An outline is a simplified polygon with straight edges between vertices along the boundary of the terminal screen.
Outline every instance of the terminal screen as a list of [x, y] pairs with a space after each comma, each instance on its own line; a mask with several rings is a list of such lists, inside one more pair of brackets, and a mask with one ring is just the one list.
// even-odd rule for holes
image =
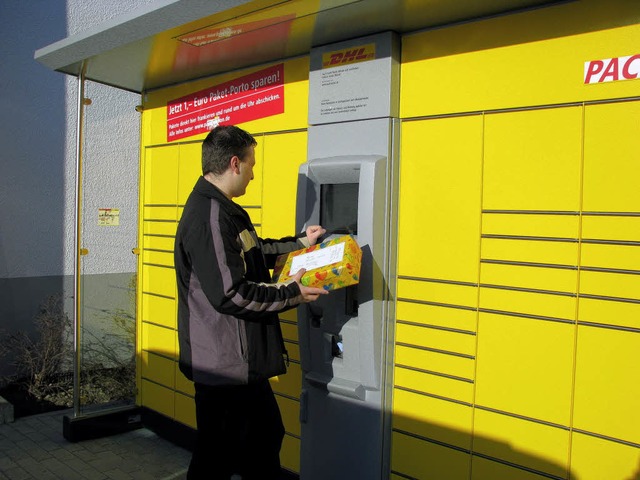
[[343, 183], [341, 184], [322, 184], [320, 194], [320, 223], [328, 232], [335, 233], [342, 233], [357, 234], [358, 204], [359, 183]]

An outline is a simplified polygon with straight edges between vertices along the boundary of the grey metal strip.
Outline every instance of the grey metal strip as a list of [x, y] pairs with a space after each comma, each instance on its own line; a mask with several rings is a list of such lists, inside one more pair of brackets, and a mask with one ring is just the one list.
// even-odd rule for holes
[[613, 301], [627, 303], [640, 304], [640, 300], [636, 299], [617, 297], [604, 296], [600, 295], [588, 294], [580, 293], [579, 298], [595, 299], [596, 300]]
[[463, 286], [477, 287], [478, 283], [449, 280], [443, 279], [438, 279], [422, 277], [418, 277], [399, 275], [397, 279], [406, 280], [432, 283], [447, 284]]
[[420, 395], [445, 401], [461, 405], [468, 407], [472, 407], [474, 406], [470, 403], [459, 400], [446, 397], [429, 393], [408, 388], [397, 385], [393, 385], [395, 389], [404, 391]]
[[589, 244], [600, 244], [609, 245], [630, 246], [640, 246], [640, 241], [615, 240], [593, 239], [581, 239], [582, 243]]
[[538, 470], [533, 469], [529, 467], [524, 466], [495, 457], [481, 453], [477, 452], [472, 452], [472, 456], [474, 456], [488, 460], [508, 466], [531, 473], [547, 478], [555, 480], [565, 480], [567, 477], [561, 477]]
[[163, 219], [147, 218], [143, 218], [143, 222], [148, 222], [167, 223], [178, 223], [178, 221], [174, 219]]
[[[486, 115], [516, 112], [543, 110], [571, 107], [580, 107], [594, 105], [622, 103], [639, 101], [640, 97], [625, 97], [617, 99], [595, 100], [579, 102], [574, 102], [551, 104], [547, 104], [534, 106], [506, 108], [490, 110], [484, 110], [432, 115], [409, 117], [401, 119], [402, 122], [462, 117], [481, 115]], [[567, 0], [571, 2], [576, 0]]]
[[414, 349], [426, 351], [453, 356], [459, 357], [472, 360], [475, 360], [475, 356], [471, 355], [439, 349], [411, 344], [403, 342], [396, 342], [395, 346], [401, 346]]
[[465, 330], [448, 327], [440, 326], [439, 325], [427, 324], [405, 320], [397, 319], [395, 323], [414, 326], [422, 328], [432, 329], [445, 331], [449, 332], [475, 336], [477, 332], [473, 331]]
[[484, 214], [503, 214], [526, 215], [543, 215], [566, 216], [579, 216], [581, 212], [577, 211], [563, 211], [541, 210], [511, 210], [489, 209], [483, 209], [482, 212]]
[[489, 284], [479, 284], [480, 288], [496, 289], [510, 291], [515, 291], [527, 293], [546, 294], [551, 295], [571, 297], [577, 297], [576, 293], [548, 290], [528, 288], [522, 287], [508, 286]]
[[412, 299], [401, 297], [397, 298], [397, 302], [404, 302], [418, 304], [434, 306], [464, 310], [469, 311], [477, 311], [477, 307], [472, 307], [460, 305], [442, 303], [440, 302], [436, 302], [421, 300]]
[[470, 449], [465, 449], [465, 448], [450, 444], [437, 440], [420, 435], [404, 430], [396, 428], [392, 428], [394, 432], [414, 438], [419, 440], [438, 445], [444, 447], [452, 449], [466, 454], [470, 454], [472, 453]]
[[142, 294], [144, 294], [157, 297], [173, 300], [177, 299], [176, 298], [171, 296], [164, 295], [152, 292], [144, 291], [142, 291]]
[[463, 382], [473, 384], [475, 383], [473, 379], [470, 379], [440, 372], [418, 368], [402, 364], [395, 364], [396, 367], [417, 372], [441, 377]]
[[169, 253], [173, 254], [174, 253], [173, 250], [158, 249], [148, 248], [143, 248], [143, 251], [148, 251], [164, 253]]
[[633, 333], [640, 333], [640, 328], [629, 327], [617, 325], [605, 324], [594, 322], [582, 321], [578, 320], [578, 326], [585, 326], [597, 328], [601, 328], [613, 330], [622, 331]]
[[175, 270], [175, 267], [164, 265], [152, 263], [143, 262], [143, 266], [153, 266], [157, 267], [166, 268], [170, 269]]
[[281, 397], [286, 398], [290, 400], [298, 402], [300, 401], [299, 398], [283, 393], [279, 392], [276, 392], [274, 389], [274, 395]]
[[567, 426], [563, 425], [538, 419], [501, 410], [476, 404], [475, 407], [479, 410], [485, 411], [523, 420], [533, 423], [540, 424], [556, 428], [567, 431], [571, 429]]
[[640, 275], [640, 270], [620, 269], [611, 268], [593, 267], [583, 267], [579, 267], [581, 271], [587, 271], [607, 273], [623, 274], [634, 275]]
[[640, 217], [640, 212], [607, 212], [587, 211], [583, 211], [582, 214], [584, 216], [602, 216], [623, 217]]
[[562, 242], [563, 243], [579, 243], [580, 240], [575, 238], [552, 237], [530, 236], [509, 235], [487, 234], [482, 234], [480, 238], [489, 239], [499, 239], [514, 240], [537, 241]]
[[481, 259], [479, 263], [492, 264], [518, 266], [532, 267], [539, 268], [550, 268], [557, 269], [574, 270], [578, 270], [578, 267], [573, 265], [559, 264], [553, 264], [533, 262], [511, 261], [507, 260], [485, 259]]
[[508, 316], [538, 320], [569, 324], [575, 324], [577, 321], [553, 317], [549, 317], [545, 316], [506, 311], [496, 310], [491, 309], [479, 308], [478, 311], [482, 313], [486, 313], [499, 315]]
[[597, 438], [605, 440], [624, 445], [633, 447], [640, 450], [640, 444], [620, 439], [592, 432], [574, 428], [572, 431], [578, 433]]

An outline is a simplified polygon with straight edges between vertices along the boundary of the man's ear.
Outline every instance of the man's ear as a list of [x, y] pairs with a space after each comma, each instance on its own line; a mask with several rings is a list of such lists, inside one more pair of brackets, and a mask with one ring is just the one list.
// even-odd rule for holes
[[239, 171], [239, 166], [240, 160], [238, 156], [233, 156], [230, 160], [230, 167], [233, 173], [239, 174], [240, 170]]

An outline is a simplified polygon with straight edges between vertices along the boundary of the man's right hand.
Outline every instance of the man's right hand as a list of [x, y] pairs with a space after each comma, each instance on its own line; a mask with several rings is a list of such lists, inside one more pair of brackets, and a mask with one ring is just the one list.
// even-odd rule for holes
[[301, 279], [306, 271], [305, 269], [301, 269], [294, 275], [293, 279], [298, 285], [300, 289], [304, 302], [307, 303], [312, 302], [318, 299], [320, 295], [325, 295], [329, 293], [328, 291], [321, 288], [313, 287], [307, 287], [301, 284]]

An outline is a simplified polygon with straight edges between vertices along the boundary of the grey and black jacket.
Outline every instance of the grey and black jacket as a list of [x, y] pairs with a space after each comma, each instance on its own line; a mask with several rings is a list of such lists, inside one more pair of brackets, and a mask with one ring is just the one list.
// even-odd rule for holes
[[285, 349], [277, 313], [295, 307], [303, 301], [298, 284], [270, 284], [269, 268], [273, 268], [277, 255], [310, 246], [306, 238], [289, 237], [278, 240], [259, 239], [247, 212], [201, 176], [187, 201], [177, 229], [174, 251], [178, 298], [178, 329], [180, 353], [179, 361], [180, 369], [189, 380], [208, 385], [243, 384], [281, 374], [286, 371], [284, 359]]

